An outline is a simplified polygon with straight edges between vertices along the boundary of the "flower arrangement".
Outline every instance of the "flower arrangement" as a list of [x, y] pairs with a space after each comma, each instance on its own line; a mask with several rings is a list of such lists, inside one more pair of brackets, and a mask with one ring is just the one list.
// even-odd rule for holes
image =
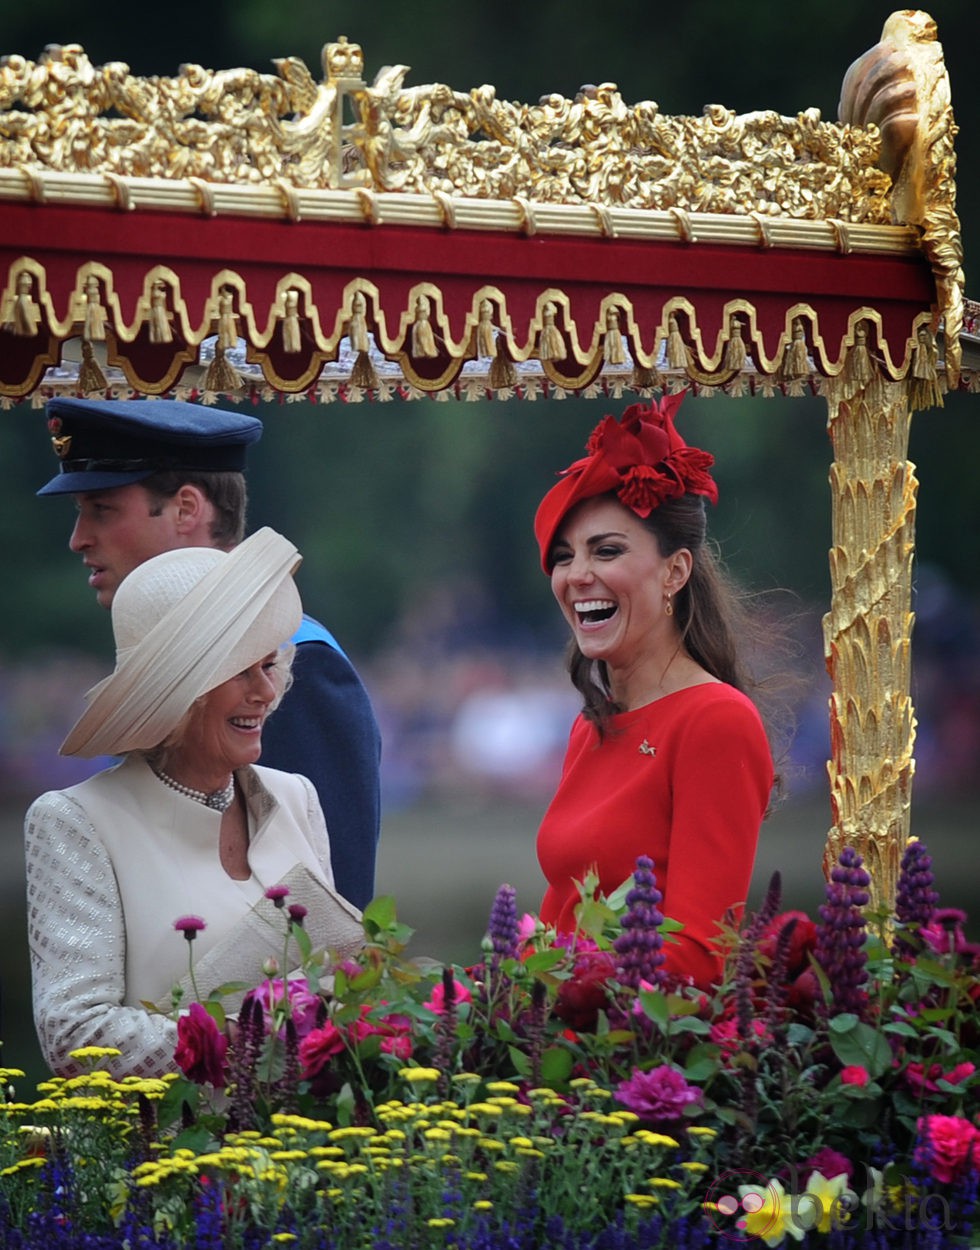
[[[816, 918], [782, 910], [778, 875], [757, 913], [723, 927], [726, 976], [710, 995], [668, 977], [663, 956], [675, 926], [661, 914], [653, 864], [640, 858], [631, 882], [609, 899], [584, 880], [575, 935], [556, 934], [517, 910], [513, 889], [502, 885], [495, 898], [480, 959], [469, 967], [446, 967], [405, 954], [410, 936], [389, 898], [376, 899], [364, 913], [365, 945], [358, 958], [339, 963], [310, 948], [301, 913], [282, 886], [269, 893], [283, 916], [283, 959], [269, 961], [262, 984], [247, 988], [234, 1021], [219, 999], [178, 1004], [177, 1071], [159, 1080], [112, 1080], [100, 1065], [110, 1052], [92, 1048], [75, 1056], [88, 1067], [82, 1076], [44, 1081], [34, 1102], [15, 1101], [15, 1070], [3, 1070], [5, 1130], [0, 1137], [0, 1228], [9, 1247], [260, 1247], [280, 1244], [346, 1250], [452, 1246], [464, 1250], [609, 1250], [720, 1247], [735, 1242], [832, 1250], [976, 1246], [980, 1140], [976, 1111], [980, 950], [966, 939], [964, 914], [938, 906], [927, 849], [913, 840], [906, 850], [894, 914], [868, 913], [868, 876], [856, 852], [842, 851]], [[184, 916], [174, 926], [192, 948], [204, 919]]]

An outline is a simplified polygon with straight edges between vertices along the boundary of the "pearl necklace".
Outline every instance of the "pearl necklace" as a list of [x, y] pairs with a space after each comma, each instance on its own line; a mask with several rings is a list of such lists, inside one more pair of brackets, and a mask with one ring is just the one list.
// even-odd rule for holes
[[211, 809], [224, 813], [230, 806], [234, 799], [235, 791], [235, 780], [233, 775], [226, 787], [210, 792], [206, 792], [189, 787], [175, 780], [160, 768], [153, 768], [154, 774], [167, 786], [177, 792]]

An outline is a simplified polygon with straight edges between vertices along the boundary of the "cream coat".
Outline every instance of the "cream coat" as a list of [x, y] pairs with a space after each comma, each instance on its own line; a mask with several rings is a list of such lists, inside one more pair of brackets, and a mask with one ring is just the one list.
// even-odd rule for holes
[[197, 915], [207, 922], [193, 946], [195, 980], [203, 998], [215, 987], [235, 981], [258, 983], [264, 958], [283, 956], [285, 921], [264, 893], [272, 885], [289, 885], [289, 900], [309, 909], [305, 925], [314, 946], [348, 953], [363, 941], [359, 911], [334, 891], [327, 831], [313, 787], [306, 778], [257, 766], [236, 773], [248, 803], [250, 879], [238, 882], [227, 875], [217, 858], [220, 814], [162, 784], [141, 756], [135, 755], [79, 785], [40, 796], [26, 817], [28, 911], [35, 1021], [43, 1053], [54, 1073], [74, 1073], [69, 1051], [85, 1045], [117, 1046], [123, 1053], [111, 1071], [149, 1075], [172, 1070], [177, 1028], [170, 1018], [147, 1011], [146, 1003], [169, 1008], [173, 984], [184, 981], [185, 1002], [189, 1002], [188, 943], [173, 927], [178, 916]]

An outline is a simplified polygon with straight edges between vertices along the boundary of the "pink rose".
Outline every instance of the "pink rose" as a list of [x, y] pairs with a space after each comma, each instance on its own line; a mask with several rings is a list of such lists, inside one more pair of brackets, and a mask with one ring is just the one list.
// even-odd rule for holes
[[[446, 1011], [445, 988], [441, 980], [433, 986], [431, 997], [422, 1005], [436, 1014], [442, 1014]], [[454, 1002], [456, 1006], [472, 1001], [472, 995], [469, 989], [454, 978], [453, 982], [454, 990]]]
[[823, 1147], [801, 1166], [800, 1171], [805, 1175], [815, 1171], [830, 1181], [841, 1174], [846, 1175], [849, 1184], [853, 1176], [854, 1167], [849, 1159], [831, 1148]]
[[616, 960], [611, 952], [595, 950], [577, 952], [572, 977], [561, 983], [553, 1010], [555, 1015], [574, 1030], [581, 1032], [593, 1030], [596, 1026], [599, 1012], [608, 1002], [607, 982], [616, 975]]
[[618, 1084], [615, 1095], [619, 1102], [644, 1119], [659, 1121], [668, 1121], [680, 1119], [688, 1105], [701, 1105], [704, 1095], [700, 1088], [689, 1085], [682, 1073], [669, 1065], [662, 1065], [645, 1072], [634, 1068], [631, 1079]]
[[224, 1088], [227, 1082], [226, 1057], [229, 1039], [218, 1027], [214, 1019], [200, 1003], [194, 1002], [190, 1007], [188, 1014], [180, 1016], [177, 1022], [177, 1034], [178, 1040], [174, 1055], [175, 1062], [188, 1078], [198, 1084], [210, 1084], [217, 1088]]
[[863, 1087], [868, 1085], [870, 1079], [869, 1074], [863, 1066], [859, 1065], [848, 1065], [843, 1068], [840, 1074], [840, 1079], [842, 1084]]
[[940, 1093], [937, 1081], [941, 1079], [950, 1084], [958, 1084], [968, 1079], [975, 1071], [975, 1065], [969, 1062], [961, 1062], [948, 1071], [944, 1071], [938, 1062], [926, 1066], [919, 1062], [912, 1062], [907, 1065], [904, 1075], [905, 1082], [915, 1094]]
[[328, 1066], [331, 1059], [345, 1050], [345, 1040], [343, 1035], [333, 1022], [328, 1022], [320, 1028], [312, 1030], [299, 1044], [299, 1058], [301, 1065], [303, 1079], [309, 1079], [318, 1075]]
[[533, 939], [537, 932], [538, 924], [538, 920], [536, 916], [530, 913], [524, 913], [521, 918], [518, 924], [518, 937], [520, 941], [525, 943]]
[[759, 952], [771, 961], [775, 954], [778, 938], [783, 929], [791, 922], [796, 921], [789, 940], [787, 952], [787, 979], [792, 980], [810, 967], [808, 956], [815, 948], [817, 929], [815, 923], [804, 911], [790, 910], [777, 915], [768, 925], [760, 938], [758, 945]]
[[[290, 1012], [299, 1039], [305, 1038], [314, 1027], [320, 1002], [319, 997], [310, 991], [304, 978], [293, 978], [288, 981]], [[259, 1002], [263, 1009], [266, 1031], [269, 1032], [271, 1019], [276, 1009], [282, 1011], [284, 1004], [285, 983], [282, 979], [264, 981], [244, 997]], [[280, 1037], [284, 1036], [284, 1024], [279, 1033]]]
[[384, 1037], [380, 1044], [381, 1052], [393, 1055], [400, 1060], [405, 1061], [411, 1058], [413, 1051], [413, 1043], [410, 1035], [405, 1033]]
[[[718, 1045], [721, 1049], [723, 1056], [727, 1057], [737, 1053], [742, 1049], [743, 1044], [739, 1036], [737, 1020], [733, 1017], [728, 1017], [717, 1021], [711, 1026], [709, 1036], [711, 1041]], [[751, 1022], [751, 1027], [754, 1039], [767, 1045], [771, 1043], [772, 1039], [767, 1032], [764, 1023], [760, 1020], [754, 1018]]]
[[957, 1116], [930, 1115], [919, 1119], [917, 1124], [919, 1136], [915, 1151], [916, 1162], [924, 1165], [935, 1180], [945, 1183], [952, 1182], [980, 1163], [980, 1133], [970, 1121]]

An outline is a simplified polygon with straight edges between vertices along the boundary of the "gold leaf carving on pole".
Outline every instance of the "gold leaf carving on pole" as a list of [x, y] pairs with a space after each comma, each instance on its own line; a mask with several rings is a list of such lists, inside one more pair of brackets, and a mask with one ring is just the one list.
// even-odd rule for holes
[[830, 552], [832, 608], [823, 621], [826, 663], [834, 685], [830, 702], [831, 758], [828, 765], [833, 823], [824, 849], [827, 872], [846, 845], [861, 853], [872, 878], [872, 905], [893, 904], [902, 853], [908, 837], [915, 722], [910, 694], [911, 584], [917, 481], [907, 455], [910, 412], [905, 387], [876, 379], [863, 390], [838, 382], [829, 388], [829, 427], [835, 458], [831, 472], [833, 545]]

